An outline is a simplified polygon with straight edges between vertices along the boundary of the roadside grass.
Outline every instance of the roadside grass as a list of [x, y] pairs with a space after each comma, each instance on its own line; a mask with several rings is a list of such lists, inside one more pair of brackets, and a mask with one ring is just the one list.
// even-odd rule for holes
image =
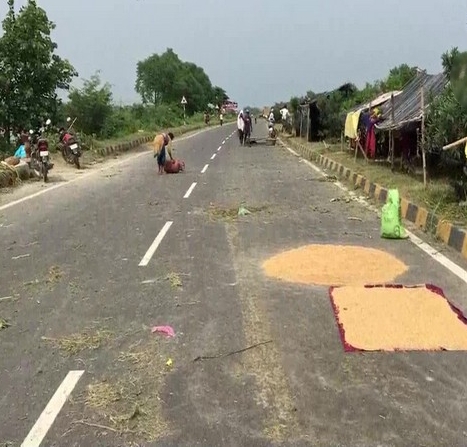
[[399, 188], [400, 195], [410, 201], [436, 214], [439, 218], [447, 220], [459, 226], [467, 227], [467, 207], [459, 206], [452, 187], [447, 179], [439, 178], [429, 179], [427, 187], [424, 187], [422, 179], [416, 176], [412, 176], [399, 171], [396, 163], [396, 170], [392, 173], [388, 164], [367, 162], [361, 158], [355, 159], [353, 153], [347, 150], [342, 151], [340, 144], [326, 145], [322, 143], [309, 143], [303, 139], [285, 136], [286, 140], [296, 147], [297, 143], [309, 147], [317, 154], [321, 154], [347, 167], [353, 171], [364, 176], [370, 181], [378, 184], [386, 188]]

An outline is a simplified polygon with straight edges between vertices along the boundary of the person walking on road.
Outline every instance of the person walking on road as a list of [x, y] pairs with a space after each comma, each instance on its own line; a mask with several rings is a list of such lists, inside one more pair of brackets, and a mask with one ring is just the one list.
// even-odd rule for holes
[[223, 125], [223, 121], [224, 117], [223, 118], [223, 113], [221, 112], [219, 116], [220, 123], [221, 127]]
[[171, 132], [167, 133], [163, 133], [156, 136], [153, 142], [154, 150], [154, 156], [157, 160], [159, 170], [159, 174], [163, 174], [167, 156], [168, 153], [170, 160], [173, 160], [172, 151], [170, 144], [174, 138], [174, 134]]
[[243, 142], [244, 122], [243, 117], [243, 110], [240, 110], [240, 111], [237, 117], [237, 130], [240, 143], [241, 145]]
[[251, 115], [250, 117], [250, 112], [247, 108], [243, 117], [244, 126], [243, 127], [243, 136], [242, 143], [244, 146], [247, 141], [249, 146], [251, 146], [250, 142], [251, 134], [253, 129]]

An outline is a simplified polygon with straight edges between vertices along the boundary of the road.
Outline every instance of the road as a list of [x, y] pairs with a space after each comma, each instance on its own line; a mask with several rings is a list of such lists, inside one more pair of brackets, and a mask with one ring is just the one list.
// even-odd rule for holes
[[[379, 238], [379, 218], [330, 182], [319, 181], [321, 175], [282, 147], [240, 147], [231, 124], [177, 142], [177, 155], [185, 160], [187, 171], [183, 174], [158, 176], [152, 154], [142, 151], [129, 155], [120, 162], [1, 211], [0, 316], [11, 325], [0, 331], [0, 446], [50, 447], [183, 446], [462, 446], [467, 444], [467, 415], [466, 384], [467, 357], [463, 351], [344, 352], [327, 287], [278, 281], [263, 274], [262, 261], [280, 252], [309, 244], [341, 244], [375, 248], [394, 255], [409, 268], [395, 282], [406, 284], [435, 283], [462, 310], [467, 310], [467, 284], [409, 241], [390, 241]], [[177, 334], [172, 339], [150, 331], [154, 325], [171, 325]], [[236, 213], [242, 203], [252, 214], [237, 218]], [[266, 134], [266, 127], [259, 123], [257, 134]]]

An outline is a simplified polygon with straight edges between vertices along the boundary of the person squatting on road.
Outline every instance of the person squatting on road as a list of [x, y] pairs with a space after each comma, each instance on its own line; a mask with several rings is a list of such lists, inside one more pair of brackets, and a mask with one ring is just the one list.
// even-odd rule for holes
[[165, 133], [157, 135], [153, 141], [154, 151], [154, 156], [157, 160], [159, 170], [159, 174], [163, 174], [167, 156], [168, 153], [170, 160], [173, 160], [172, 151], [170, 144], [174, 137], [173, 132], [168, 132], [170, 133]]

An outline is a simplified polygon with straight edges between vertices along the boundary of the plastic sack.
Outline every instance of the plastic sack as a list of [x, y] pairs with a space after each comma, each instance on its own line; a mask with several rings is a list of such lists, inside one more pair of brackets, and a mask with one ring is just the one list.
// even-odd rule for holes
[[170, 160], [166, 161], [164, 168], [165, 172], [169, 174], [177, 174], [175, 173], [183, 172], [185, 168], [185, 163], [181, 160], [176, 159], [174, 160]]
[[381, 237], [389, 239], [404, 239], [408, 237], [402, 224], [400, 208], [400, 202], [399, 191], [396, 189], [392, 189], [388, 191], [387, 203], [382, 207], [381, 224]]

